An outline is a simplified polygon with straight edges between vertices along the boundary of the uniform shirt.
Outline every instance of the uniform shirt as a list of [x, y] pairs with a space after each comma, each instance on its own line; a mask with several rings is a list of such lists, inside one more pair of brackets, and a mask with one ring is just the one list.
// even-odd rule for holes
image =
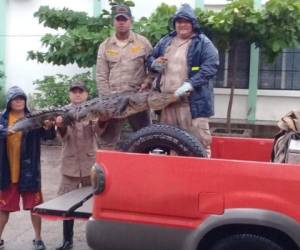
[[152, 49], [150, 42], [144, 37], [135, 33], [131, 32], [128, 40], [124, 41], [118, 40], [115, 35], [105, 40], [99, 47], [97, 59], [96, 74], [97, 88], [100, 95], [108, 95], [116, 93], [120, 93], [126, 91], [131, 91], [135, 92], [140, 88], [141, 84], [145, 83], [149, 85], [151, 84], [153, 79], [147, 75], [145, 62]]
[[[14, 183], [18, 183], [20, 174], [20, 164], [21, 150], [22, 132], [17, 132], [17, 133], [7, 136], [7, 152], [9, 163], [10, 168], [11, 182]], [[9, 127], [13, 125], [18, 119], [18, 118], [14, 116], [10, 112], [8, 119], [8, 125]]]
[[[63, 134], [59, 128], [57, 135], [60, 139], [62, 143], [61, 166], [61, 174], [71, 177], [85, 177], [90, 175], [91, 168], [95, 162], [97, 145], [97, 135], [99, 135], [104, 131], [99, 126], [98, 122], [86, 120], [82, 120], [64, 128]], [[73, 107], [73, 104], [69, 105]]]

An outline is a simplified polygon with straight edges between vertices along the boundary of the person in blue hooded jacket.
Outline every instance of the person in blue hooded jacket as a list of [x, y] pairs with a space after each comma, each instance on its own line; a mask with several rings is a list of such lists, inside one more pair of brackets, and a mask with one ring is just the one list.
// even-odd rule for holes
[[[23, 202], [23, 209], [31, 211], [37, 205], [42, 203], [41, 182], [40, 155], [41, 150], [40, 143], [40, 139], [51, 139], [55, 138], [55, 129], [49, 121], [44, 121], [44, 127], [26, 132], [13, 132], [10, 128], [17, 120], [25, 116], [29, 111], [26, 105], [27, 97], [23, 90], [15, 85], [8, 90], [6, 98], [6, 109], [0, 116], [0, 249], [4, 249], [4, 242], [1, 237], [5, 226], [8, 221], [10, 212], [20, 211], [19, 203], [21, 197]], [[31, 213], [31, 219], [35, 235], [33, 242], [34, 249], [39, 250], [47, 249], [46, 248], [41, 238], [41, 221], [40, 217]]]
[[214, 115], [214, 100], [213, 87], [210, 79], [216, 75], [219, 64], [219, 60], [218, 51], [210, 40], [204, 34], [200, 32], [200, 28], [193, 10], [188, 4], [183, 4], [174, 15], [172, 19], [172, 23], [175, 30], [161, 39], [154, 48], [147, 60], [147, 64], [151, 71], [158, 74], [158, 87], [161, 92], [172, 92], [179, 97], [181, 101], [170, 105], [161, 111], [160, 122], [177, 126], [186, 130], [196, 137], [205, 147], [209, 156], [210, 156], [211, 135], [209, 129], [209, 117]]

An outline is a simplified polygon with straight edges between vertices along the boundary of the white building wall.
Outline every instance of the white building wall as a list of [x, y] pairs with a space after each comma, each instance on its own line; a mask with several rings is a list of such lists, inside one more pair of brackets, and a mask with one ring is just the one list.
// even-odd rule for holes
[[[231, 118], [234, 119], [247, 119], [247, 90], [242, 90], [236, 89], [234, 93], [233, 106], [232, 104]], [[227, 111], [229, 99], [229, 95], [230, 89], [221, 89], [217, 88], [216, 90], [215, 88], [215, 114], [214, 118], [220, 118], [225, 119], [227, 115]]]
[[292, 110], [300, 110], [300, 91], [289, 91], [279, 90], [275, 91], [265, 90], [259, 90], [257, 100], [257, 110], [256, 114], [257, 120], [272, 120], [277, 121], [283, 116]]
[[[256, 109], [256, 121], [277, 121], [283, 116], [287, 113], [292, 110], [300, 110], [300, 91], [269, 90], [258, 90]], [[243, 120], [247, 120], [248, 104], [248, 90], [240, 89], [235, 89], [232, 109], [231, 116], [232, 119]], [[215, 114], [214, 118], [220, 118], [225, 119], [227, 114], [227, 110], [229, 99], [229, 89], [221, 89], [217, 88], [215, 91]]]

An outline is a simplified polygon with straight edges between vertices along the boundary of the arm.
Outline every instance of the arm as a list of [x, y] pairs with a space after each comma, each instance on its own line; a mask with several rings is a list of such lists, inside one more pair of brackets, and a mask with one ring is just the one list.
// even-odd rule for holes
[[0, 124], [0, 139], [4, 139], [7, 135], [8, 131], [7, 127], [3, 126], [3, 124]]
[[201, 55], [202, 59], [202, 62], [200, 66], [201, 68], [196, 74], [186, 81], [191, 83], [194, 89], [195, 88], [202, 86], [200, 85], [207, 84], [209, 80], [210, 79], [217, 73], [217, 72], [219, 64], [219, 59], [218, 52], [213, 43], [208, 39], [206, 37], [203, 46]]
[[103, 42], [99, 47], [97, 58], [96, 69], [96, 82], [98, 93], [99, 96], [104, 95], [109, 95], [109, 80], [108, 82], [109, 76], [109, 67], [108, 62], [106, 58], [105, 51], [105, 45]]
[[57, 116], [55, 121], [57, 136], [62, 140], [63, 140], [67, 132], [67, 126], [64, 125], [64, 121], [62, 116]]
[[147, 67], [150, 72], [157, 73], [157, 72], [151, 69], [151, 66], [154, 60], [163, 55], [163, 48], [164, 38], [162, 38], [155, 46], [152, 51], [147, 58], [147, 62], [146, 63]]
[[146, 38], [144, 42], [145, 44], [145, 52], [144, 65], [146, 73], [145, 79], [141, 85], [140, 90], [141, 91], [145, 89], [151, 88], [153, 82], [155, 78], [155, 74], [148, 70], [147, 63], [147, 59], [151, 53], [153, 49], [153, 48], [150, 42], [149, 42]]

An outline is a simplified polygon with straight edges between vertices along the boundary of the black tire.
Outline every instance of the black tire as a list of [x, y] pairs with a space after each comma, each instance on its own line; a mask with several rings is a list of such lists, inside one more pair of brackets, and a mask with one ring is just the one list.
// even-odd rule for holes
[[128, 152], [145, 153], [158, 152], [165, 154], [170, 154], [174, 153], [181, 156], [186, 156], [207, 157], [206, 151], [200, 142], [194, 137], [185, 131], [176, 127], [168, 125], [162, 124], [153, 124], [137, 131], [133, 134], [123, 143], [121, 143], [120, 148], [123, 151]]
[[246, 234], [237, 234], [231, 235], [216, 242], [208, 249], [211, 250], [284, 250], [284, 248], [274, 241], [262, 236], [254, 234], [250, 234], [244, 233]]

